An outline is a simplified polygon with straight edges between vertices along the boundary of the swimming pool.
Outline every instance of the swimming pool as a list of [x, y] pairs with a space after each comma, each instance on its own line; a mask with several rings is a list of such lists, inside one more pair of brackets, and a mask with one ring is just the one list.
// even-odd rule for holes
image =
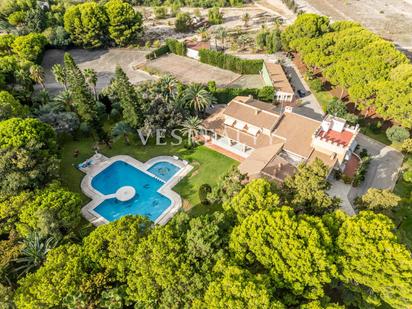
[[148, 169], [149, 172], [155, 175], [161, 179], [165, 181], [167, 181], [174, 175], [178, 172], [180, 168], [168, 162], [158, 162]]
[[[92, 210], [109, 221], [114, 221], [125, 215], [143, 215], [154, 221], [171, 205], [171, 200], [157, 191], [165, 184], [163, 183], [168, 180], [180, 170], [179, 167], [168, 162], [157, 162], [147, 170], [162, 180], [159, 180], [139, 169], [123, 161], [116, 161], [92, 178], [91, 184], [94, 189], [106, 196], [106, 199]], [[129, 194], [125, 201], [119, 200], [118, 193], [125, 188], [131, 188]]]

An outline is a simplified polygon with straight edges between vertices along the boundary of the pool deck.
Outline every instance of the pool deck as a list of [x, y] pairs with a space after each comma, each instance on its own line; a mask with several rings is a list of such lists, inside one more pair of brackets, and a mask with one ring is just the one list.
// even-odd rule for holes
[[[108, 167], [108, 166], [117, 161], [122, 161], [127, 163], [145, 173], [153, 177], [164, 184], [157, 191], [171, 200], [171, 205], [156, 219], [155, 224], [164, 225], [178, 212], [182, 205], [182, 200], [179, 194], [178, 194], [171, 189], [194, 168], [187, 161], [181, 160], [176, 157], [166, 156], [161, 156], [155, 157], [143, 163], [127, 155], [120, 155], [109, 158], [101, 156], [101, 160], [90, 166], [84, 171], [86, 174], [81, 183], [81, 188], [85, 195], [92, 199], [89, 203], [84, 206], [81, 211], [83, 216], [94, 225], [97, 226], [108, 223], [110, 222], [93, 210], [105, 200], [112, 197], [112, 195], [104, 195], [93, 188], [92, 183], [93, 177], [95, 176]], [[168, 162], [177, 166], [181, 169], [166, 182], [148, 171], [148, 169], [158, 162]]]

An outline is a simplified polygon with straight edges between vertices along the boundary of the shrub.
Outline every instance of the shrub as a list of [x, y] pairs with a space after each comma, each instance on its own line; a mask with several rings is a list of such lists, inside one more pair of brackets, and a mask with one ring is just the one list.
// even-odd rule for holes
[[258, 95], [259, 89], [255, 88], [217, 88], [215, 92], [211, 92], [217, 100], [218, 104], [226, 104], [230, 102], [231, 100], [237, 96], [246, 96], [251, 95], [256, 98]]
[[208, 10], [208, 22], [213, 25], [220, 24], [224, 23], [223, 22], [223, 13], [221, 12], [219, 7], [214, 7]]
[[210, 185], [208, 184], [202, 184], [199, 188], [198, 195], [199, 193], [199, 198], [202, 205], [208, 205], [209, 203], [209, 201], [207, 197], [208, 195], [212, 190]]
[[151, 60], [159, 57], [170, 52], [168, 45], [163, 45], [158, 48], [145, 56], [147, 58], [145, 59]]
[[175, 28], [177, 32], [186, 32], [190, 31], [191, 25], [191, 18], [189, 14], [184, 12], [181, 12], [177, 14], [175, 22]]
[[270, 86], [266, 86], [264, 87], [259, 89], [258, 94], [258, 98], [263, 101], [269, 102], [273, 102], [274, 100], [275, 95], [275, 91], [274, 87]]
[[407, 170], [405, 173], [404, 171], [403, 178], [406, 182], [412, 182], [412, 169], [409, 169], [411, 170]]
[[322, 90], [323, 85], [321, 80], [317, 79], [314, 79], [309, 81], [310, 87], [313, 91], [318, 92]]
[[163, 6], [159, 6], [154, 8], [154, 15], [156, 19], [162, 19], [166, 18], [167, 14], [167, 8]]
[[259, 59], [250, 60], [248, 59], [242, 59], [238, 57], [231, 55], [226, 54], [222, 52], [206, 49], [199, 50], [200, 62], [215, 66], [241, 74], [259, 74], [262, 68], [263, 64], [263, 60]]
[[208, 90], [211, 92], [216, 92], [217, 88], [216, 86], [216, 82], [214, 81], [209, 81], [207, 87], [208, 85]]
[[402, 142], [405, 140], [410, 137], [409, 131], [406, 129], [400, 126], [395, 126], [391, 127], [386, 130], [386, 134], [389, 140], [393, 142]]
[[406, 152], [407, 153], [412, 153], [412, 138], [408, 138], [403, 141], [402, 147], [402, 151]]
[[186, 54], [186, 47], [184, 42], [179, 42], [178, 40], [174, 39], [168, 39], [167, 38], [166, 43], [170, 51], [171, 52], [178, 55], [185, 56]]

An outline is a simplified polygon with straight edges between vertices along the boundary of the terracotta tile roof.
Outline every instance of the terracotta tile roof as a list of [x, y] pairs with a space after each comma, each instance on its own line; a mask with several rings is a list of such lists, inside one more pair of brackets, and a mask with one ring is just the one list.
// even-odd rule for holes
[[281, 65], [279, 64], [264, 62], [264, 66], [265, 65], [270, 77], [272, 81], [273, 87], [278, 90], [282, 91], [282, 92], [294, 94], [293, 88], [290, 84], [288, 79]]
[[313, 162], [317, 159], [320, 159], [324, 164], [330, 168], [333, 168], [336, 163], [336, 162], [338, 159], [336, 155], [327, 154], [316, 150], [314, 150], [311, 154], [307, 161], [309, 164]]
[[292, 112], [285, 112], [282, 117], [274, 131], [273, 134], [282, 138], [286, 140], [284, 147], [285, 150], [305, 158], [309, 157], [313, 149], [311, 145], [312, 140], [312, 136], [319, 127], [320, 126], [320, 122], [316, 120], [308, 118]]
[[330, 129], [326, 132], [322, 130], [319, 130], [317, 136], [321, 137], [331, 142], [334, 142], [344, 146], [347, 147], [352, 139], [353, 135], [355, 134], [347, 130], [343, 130], [342, 132], [338, 132]]
[[278, 152], [282, 149], [283, 143], [279, 143], [277, 144], [271, 145], [260, 148], [252, 152], [250, 156], [245, 159], [238, 167], [241, 173], [247, 174], [251, 177], [256, 176], [267, 166], [274, 156], [276, 156]]
[[260, 128], [271, 129], [273, 128], [279, 118], [279, 114], [274, 111], [276, 107], [270, 104], [259, 101], [254, 99], [250, 97], [244, 97], [238, 96], [233, 99], [228, 105], [224, 112], [224, 116], [225, 115]]
[[262, 171], [265, 174], [282, 182], [284, 181], [286, 177], [291, 176], [297, 171], [296, 167], [294, 166], [285, 159], [279, 156], [275, 156], [270, 162]]

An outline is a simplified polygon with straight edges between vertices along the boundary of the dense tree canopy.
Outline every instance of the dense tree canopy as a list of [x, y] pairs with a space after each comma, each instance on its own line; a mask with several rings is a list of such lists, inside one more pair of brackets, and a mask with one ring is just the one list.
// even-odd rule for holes
[[410, 89], [412, 85], [411, 71], [412, 66], [406, 56], [395, 48], [394, 44], [383, 39], [356, 23], [350, 22], [335, 22], [328, 27], [328, 18], [310, 14], [302, 14], [297, 19], [294, 24], [288, 27], [282, 35], [283, 42], [292, 50], [296, 50], [300, 53], [303, 60], [310, 68], [321, 69], [322, 74], [333, 84], [347, 89], [351, 99], [357, 104], [360, 109], [375, 108], [378, 113], [386, 119], [392, 119], [409, 129], [412, 125], [411, 121], [412, 110]]
[[17, 118], [11, 118], [11, 119], [0, 122], [0, 192], [15, 193], [23, 189], [34, 188], [38, 187], [44, 184], [52, 178], [56, 176], [58, 167], [56, 135], [50, 126], [32, 118], [23, 119]]
[[331, 282], [337, 271], [336, 267], [333, 263], [333, 241], [327, 229], [319, 218], [303, 216], [297, 217], [291, 208], [285, 207], [273, 212], [266, 210], [259, 211], [245, 219], [239, 226], [235, 227], [231, 236], [230, 247], [235, 255], [236, 260], [243, 264], [259, 264], [266, 268], [276, 287], [290, 289], [293, 294], [309, 299], [316, 299], [324, 295], [323, 285]]
[[362, 295], [362, 300], [373, 305], [379, 305], [381, 301], [385, 302], [394, 308], [405, 308], [412, 304], [412, 283], [411, 279], [412, 271], [412, 263], [411, 254], [404, 245], [399, 244], [393, 232], [393, 224], [388, 217], [370, 212], [361, 212], [360, 214], [345, 221], [339, 231], [339, 235], [337, 239], [337, 246], [341, 251], [338, 263], [342, 271], [341, 279], [346, 283], [348, 288], [354, 292]]
[[326, 192], [329, 186], [329, 184], [326, 179], [329, 169], [321, 160], [317, 159], [311, 164], [303, 164], [299, 166], [297, 172], [292, 176], [286, 179], [284, 183], [284, 188], [287, 192], [287, 198], [291, 206], [295, 207], [299, 211], [314, 214], [321, 214], [335, 209], [339, 204], [338, 200], [329, 196]]
[[23, 117], [27, 115], [28, 111], [18, 100], [13, 97], [13, 95], [6, 91], [0, 91], [0, 121], [6, 120], [13, 117]]
[[16, 37], [12, 44], [12, 48], [13, 52], [19, 56], [20, 58], [32, 61], [38, 61], [43, 51], [44, 46], [47, 44], [47, 39], [41, 34], [35, 33], [31, 33], [24, 36], [20, 36]]
[[142, 35], [142, 16], [139, 12], [135, 12], [131, 5], [121, 0], [109, 0], [105, 5], [109, 23], [108, 30], [111, 39], [119, 46], [124, 46], [134, 42]]

